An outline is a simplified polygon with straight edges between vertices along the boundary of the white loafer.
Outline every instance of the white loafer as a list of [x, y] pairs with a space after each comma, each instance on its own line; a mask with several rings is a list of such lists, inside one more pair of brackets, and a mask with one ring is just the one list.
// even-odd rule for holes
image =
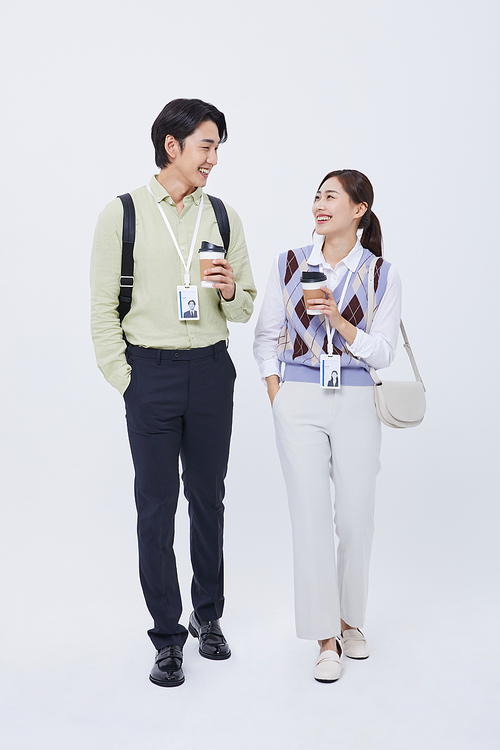
[[355, 659], [364, 659], [368, 658], [370, 654], [367, 642], [362, 632], [358, 629], [347, 629], [343, 631], [342, 637], [345, 655], [350, 658]]
[[339, 648], [340, 654], [336, 651], [330, 650], [326, 650], [320, 653], [319, 657], [314, 670], [314, 678], [319, 682], [330, 683], [338, 680], [341, 672], [342, 646], [341, 640], [337, 636], [336, 640]]

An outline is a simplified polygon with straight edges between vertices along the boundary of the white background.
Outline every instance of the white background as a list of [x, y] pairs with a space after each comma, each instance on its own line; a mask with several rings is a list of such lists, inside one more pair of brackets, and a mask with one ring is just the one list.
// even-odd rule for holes
[[[29, 1], [5, 8], [0, 33], [3, 77], [1, 235], [2, 404], [1, 641], [3, 699], [0, 723], [4, 748], [143, 750], [164, 747], [192, 750], [213, 746], [225, 750], [348, 750], [495, 747], [498, 689], [498, 319], [498, 215], [497, 4], [491, 0], [403, 0], [207, 2]], [[167, 101], [182, 96], [210, 100], [226, 114], [230, 134], [208, 188], [236, 208], [243, 220], [261, 302], [272, 258], [279, 252], [308, 243], [312, 227], [310, 208], [320, 178], [334, 168], [357, 167], [373, 180], [387, 258], [397, 266], [404, 285], [404, 318], [427, 389], [428, 414], [418, 430], [385, 430], [367, 625], [373, 655], [364, 663], [347, 660], [338, 684], [315, 684], [311, 674], [317, 646], [295, 638], [289, 519], [266, 396], [250, 352], [254, 323], [231, 328], [231, 351], [238, 370], [233, 448], [227, 485], [225, 630], [234, 653], [227, 663], [202, 660], [191, 637], [185, 648], [186, 685], [171, 691], [152, 686], [146, 679], [155, 654], [145, 631], [151, 626], [138, 581], [131, 465], [121, 399], [96, 370], [89, 330], [88, 257], [97, 213], [115, 196], [146, 183], [154, 170], [150, 125]], [[190, 576], [184, 497], [180, 497], [176, 548], [188, 621]], [[403, 352], [394, 365], [395, 376], [412, 377]]]

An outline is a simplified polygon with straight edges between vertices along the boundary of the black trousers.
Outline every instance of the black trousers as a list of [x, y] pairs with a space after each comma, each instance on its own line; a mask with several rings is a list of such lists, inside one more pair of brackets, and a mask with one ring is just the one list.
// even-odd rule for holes
[[175, 515], [179, 492], [179, 455], [182, 463], [182, 478], [190, 517], [190, 549], [193, 574], [191, 593], [193, 607], [201, 620], [219, 619], [223, 610], [223, 503], [232, 424], [233, 394], [236, 372], [223, 340], [213, 346], [190, 350], [160, 350], [128, 346], [127, 358], [132, 368], [131, 382], [124, 395], [128, 432], [135, 472], [135, 497], [138, 516], [138, 534], [140, 579], [147, 606], [154, 620], [154, 628], [147, 632], [157, 650], [172, 644], [184, 645], [188, 632], [179, 622], [182, 606], [173, 547]]

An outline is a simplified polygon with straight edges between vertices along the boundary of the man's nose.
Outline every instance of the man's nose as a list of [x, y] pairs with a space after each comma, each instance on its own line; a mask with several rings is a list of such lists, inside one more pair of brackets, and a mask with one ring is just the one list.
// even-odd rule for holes
[[213, 166], [217, 165], [218, 159], [217, 151], [214, 150], [210, 152], [209, 153], [206, 161]]

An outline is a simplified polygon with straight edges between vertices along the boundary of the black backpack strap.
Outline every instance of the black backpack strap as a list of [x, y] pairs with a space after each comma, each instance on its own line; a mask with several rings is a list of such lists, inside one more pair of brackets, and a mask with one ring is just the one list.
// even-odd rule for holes
[[118, 308], [120, 323], [130, 310], [132, 298], [132, 289], [134, 285], [134, 263], [133, 252], [135, 240], [135, 230], [136, 226], [135, 207], [131, 195], [128, 193], [118, 196], [122, 202], [124, 211], [123, 218], [122, 243], [122, 252], [119, 303]]
[[230, 240], [230, 228], [228, 216], [226, 208], [222, 200], [207, 194], [213, 207], [224, 247], [227, 253]]

